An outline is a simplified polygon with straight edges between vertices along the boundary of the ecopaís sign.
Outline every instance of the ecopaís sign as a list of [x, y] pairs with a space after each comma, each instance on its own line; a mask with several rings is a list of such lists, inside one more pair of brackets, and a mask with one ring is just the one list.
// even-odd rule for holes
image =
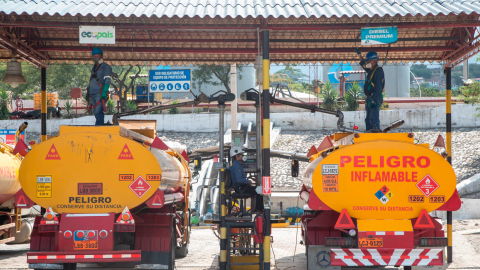
[[115, 26], [79, 26], [79, 44], [115, 44]]
[[398, 38], [397, 33], [397, 28], [395, 25], [390, 27], [386, 27], [364, 28], [361, 29], [361, 45], [380, 45], [385, 44], [396, 43]]

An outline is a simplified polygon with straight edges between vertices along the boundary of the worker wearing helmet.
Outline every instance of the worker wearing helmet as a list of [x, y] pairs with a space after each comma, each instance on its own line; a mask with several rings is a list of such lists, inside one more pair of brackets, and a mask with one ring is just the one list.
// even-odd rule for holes
[[373, 51], [367, 53], [366, 58], [363, 57], [358, 49], [355, 50], [359, 56], [360, 60], [360, 64], [367, 73], [364, 86], [364, 93], [367, 97], [365, 102], [366, 116], [365, 120], [366, 126], [367, 131], [371, 130], [375, 128], [380, 130], [380, 119], [379, 114], [380, 108], [383, 102], [383, 93], [385, 85], [384, 70], [380, 67], [379, 67], [377, 62], [379, 58], [377, 53]]
[[256, 186], [251, 186], [251, 182], [246, 179], [245, 171], [241, 164], [243, 156], [243, 150], [239, 147], [233, 147], [230, 151], [230, 155], [232, 158], [232, 164], [229, 171], [232, 185], [236, 192], [239, 192], [239, 190], [243, 190], [244, 192], [249, 194], [256, 195], [255, 200], [255, 209], [253, 210], [259, 211], [263, 211], [263, 199], [262, 195], [256, 193]]
[[112, 69], [109, 65], [104, 62], [103, 57], [103, 52], [100, 48], [96, 47], [92, 49], [92, 58], [94, 65], [92, 69], [91, 74], [89, 85], [87, 89], [87, 96], [86, 98], [89, 103], [87, 106], [89, 106], [89, 112], [93, 107], [96, 120], [95, 125], [104, 125], [104, 114], [105, 104], [108, 99], [108, 94], [109, 88], [111, 81], [111, 77]]

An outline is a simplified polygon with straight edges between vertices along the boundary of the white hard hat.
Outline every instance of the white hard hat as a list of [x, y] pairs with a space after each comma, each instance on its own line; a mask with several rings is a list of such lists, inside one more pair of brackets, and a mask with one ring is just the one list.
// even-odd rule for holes
[[245, 152], [241, 149], [243, 148], [237, 147], [233, 147], [230, 151], [230, 156], [232, 157], [239, 154], [243, 153]]

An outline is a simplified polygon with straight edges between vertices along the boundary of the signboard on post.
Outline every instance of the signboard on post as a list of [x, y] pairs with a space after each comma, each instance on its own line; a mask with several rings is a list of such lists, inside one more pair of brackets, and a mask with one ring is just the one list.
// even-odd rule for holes
[[79, 44], [115, 44], [115, 26], [79, 26]]
[[189, 92], [191, 87], [191, 69], [179, 70], [174, 70], [171, 69], [167, 70], [149, 70], [149, 91], [156, 93], [180, 93]]
[[[0, 129], [0, 142], [8, 145], [14, 147], [15, 145], [15, 135], [17, 130], [13, 129]], [[23, 141], [24, 140], [25, 131], [21, 133], [20, 137]]]
[[364, 28], [361, 29], [361, 45], [381, 45], [385, 44], [396, 43], [398, 38], [397, 33], [397, 26], [392, 26], [390, 27], [386, 27]]
[[270, 196], [271, 194], [271, 177], [269, 176], [263, 176], [262, 179], [263, 179], [262, 188], [263, 186], [262, 191], [263, 195], [267, 195]]

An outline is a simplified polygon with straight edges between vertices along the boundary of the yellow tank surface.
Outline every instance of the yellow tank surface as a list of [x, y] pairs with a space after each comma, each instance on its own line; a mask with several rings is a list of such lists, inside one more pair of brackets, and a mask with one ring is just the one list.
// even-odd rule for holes
[[453, 168], [441, 155], [423, 146], [413, 144], [413, 137], [409, 137], [405, 132], [401, 134], [360, 134], [358, 138], [354, 138], [354, 144], [342, 146], [330, 153], [323, 159], [320, 153], [307, 168], [304, 175], [304, 183], [309, 189], [313, 187], [315, 194], [328, 206], [338, 212], [346, 209], [351, 216], [360, 219], [409, 219], [418, 217], [422, 209], [430, 212], [442, 206], [454, 193], [456, 185], [456, 178]]
[[21, 187], [18, 177], [20, 164], [21, 164], [21, 158], [18, 156], [13, 154], [13, 148], [5, 144], [0, 143], [0, 204], [3, 203], [13, 197], [15, 193], [19, 191]]
[[59, 135], [40, 144], [30, 151], [24, 159], [20, 168], [20, 181], [25, 192], [34, 202], [45, 208], [51, 207], [56, 213], [92, 213], [121, 212], [126, 206], [130, 209], [139, 205], [152, 196], [157, 189], [184, 185], [185, 177], [185, 171], [181, 162], [166, 151], [146, 148], [142, 143], [151, 139], [117, 126], [61, 126]]

